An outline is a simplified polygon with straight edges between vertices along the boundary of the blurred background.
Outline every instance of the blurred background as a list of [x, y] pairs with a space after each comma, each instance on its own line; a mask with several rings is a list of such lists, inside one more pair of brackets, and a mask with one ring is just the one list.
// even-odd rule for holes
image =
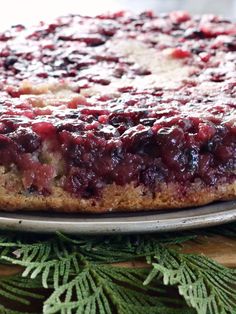
[[102, 12], [120, 10], [125, 9], [137, 12], [147, 9], [151, 9], [157, 12], [165, 12], [173, 10], [187, 10], [193, 13], [213, 13], [236, 19], [236, 0], [59, 0], [55, 1], [51, 0], [7, 0], [1, 5], [0, 16], [0, 27], [5, 28], [13, 24], [21, 23], [26, 24], [36, 24], [41, 20], [47, 20], [55, 17], [61, 15], [72, 13], [91, 14], [89, 15], [97, 14]]

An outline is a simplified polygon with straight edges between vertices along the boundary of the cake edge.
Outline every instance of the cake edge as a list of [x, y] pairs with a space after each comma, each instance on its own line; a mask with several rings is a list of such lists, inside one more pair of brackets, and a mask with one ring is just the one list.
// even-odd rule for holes
[[[217, 201], [235, 200], [236, 196], [236, 180], [230, 183], [221, 182], [216, 186], [210, 186], [206, 187], [199, 179], [184, 189], [179, 183], [169, 183], [171, 184], [161, 183], [158, 187], [158, 191], [153, 191], [142, 186], [137, 186], [133, 183], [123, 186], [112, 184], [105, 186], [101, 195], [97, 198], [87, 199], [74, 196], [60, 188], [53, 185], [51, 195], [47, 196], [26, 193], [23, 187], [19, 187], [19, 183], [17, 176], [9, 173], [1, 176], [0, 183], [0, 210], [5, 211], [27, 210], [32, 211], [46, 211], [66, 213], [95, 213], [118, 212], [135, 212], [140, 211], [178, 209], [190, 207], [195, 207], [208, 204]], [[11, 186], [8, 185], [11, 181]]]

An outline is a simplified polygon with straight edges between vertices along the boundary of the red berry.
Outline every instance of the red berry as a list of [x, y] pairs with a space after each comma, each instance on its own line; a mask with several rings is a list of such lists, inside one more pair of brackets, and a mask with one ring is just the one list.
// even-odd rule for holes
[[206, 62], [208, 62], [211, 56], [210, 54], [205, 52], [201, 52], [199, 55], [199, 56], [201, 60], [201, 61]]
[[207, 141], [213, 137], [216, 132], [216, 130], [214, 126], [206, 124], [207, 123], [199, 123], [199, 127], [198, 125], [199, 130], [197, 136], [198, 140], [203, 141]]
[[177, 47], [173, 49], [171, 53], [171, 55], [173, 58], [180, 59], [187, 58], [191, 56], [191, 52], [183, 48], [181, 48]]
[[170, 15], [170, 19], [173, 21], [171, 22], [177, 23], [181, 23], [189, 20], [191, 17], [189, 13], [185, 11], [174, 11], [176, 12], [171, 12]]
[[55, 130], [55, 126], [53, 126], [53, 124], [49, 122], [37, 122], [32, 125], [32, 127], [33, 131], [42, 137], [45, 138], [54, 134]]
[[103, 124], [107, 123], [108, 119], [109, 119], [107, 115], [102, 115], [98, 117], [98, 119], [99, 123]]

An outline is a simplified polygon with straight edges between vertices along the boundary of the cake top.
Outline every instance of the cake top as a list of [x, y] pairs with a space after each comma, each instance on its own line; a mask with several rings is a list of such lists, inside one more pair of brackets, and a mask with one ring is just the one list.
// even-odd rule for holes
[[125, 12], [114, 13], [95, 17], [69, 16], [59, 18], [51, 24], [42, 23], [38, 26], [28, 29], [21, 25], [14, 26], [6, 32], [0, 34], [0, 39], [1, 125], [1, 133], [8, 133], [19, 127], [31, 126], [41, 122], [47, 125], [51, 124], [50, 130], [57, 128], [61, 131], [69, 127], [76, 135], [94, 130], [101, 138], [116, 140], [140, 131], [157, 132], [164, 127], [171, 127], [177, 125], [184, 130], [194, 134], [198, 141], [208, 139], [215, 134], [217, 126], [223, 124], [236, 133], [235, 117], [236, 75], [236, 25], [222, 18], [211, 15], [191, 17], [187, 12], [176, 12], [156, 16], [151, 12], [145, 12], [135, 16]]

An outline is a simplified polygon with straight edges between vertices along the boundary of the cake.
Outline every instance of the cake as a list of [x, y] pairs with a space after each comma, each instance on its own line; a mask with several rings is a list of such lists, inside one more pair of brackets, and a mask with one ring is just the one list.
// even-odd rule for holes
[[15, 25], [0, 35], [0, 210], [42, 210], [62, 212], [83, 212], [92, 213], [170, 209], [198, 206], [215, 201], [236, 199], [236, 24], [215, 15], [191, 16], [186, 12], [175, 12], [157, 15], [148, 11], [137, 15], [125, 12], [108, 13], [94, 17], [75, 15], [61, 17], [50, 23], [41, 23], [35, 27], [27, 28], [22, 25]]

